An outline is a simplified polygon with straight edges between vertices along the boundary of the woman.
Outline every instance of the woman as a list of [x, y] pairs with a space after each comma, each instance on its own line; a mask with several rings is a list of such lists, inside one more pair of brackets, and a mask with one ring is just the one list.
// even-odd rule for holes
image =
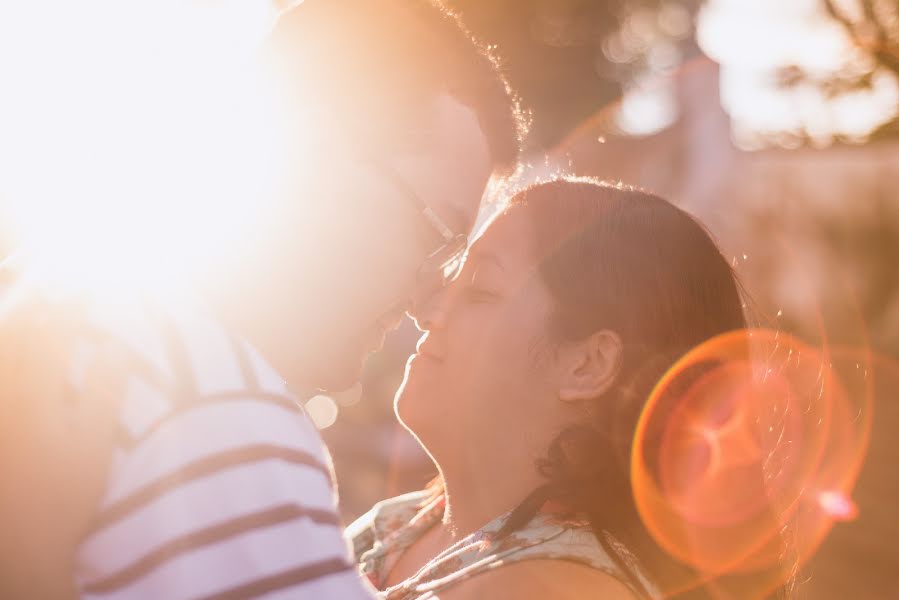
[[424, 335], [396, 398], [396, 413], [437, 464], [440, 475], [430, 489], [378, 504], [349, 529], [363, 572], [391, 600], [425, 599], [602, 598], [610, 600], [660, 597], [685, 577], [687, 569], [664, 555], [641, 525], [631, 494], [628, 466], [629, 450], [640, 411], [654, 384], [678, 357], [713, 336], [745, 327], [740, 294], [732, 270], [704, 229], [688, 214], [664, 200], [640, 191], [568, 178], [537, 185], [519, 194], [473, 245], [459, 277], [446, 289], [414, 306], [413, 315]]

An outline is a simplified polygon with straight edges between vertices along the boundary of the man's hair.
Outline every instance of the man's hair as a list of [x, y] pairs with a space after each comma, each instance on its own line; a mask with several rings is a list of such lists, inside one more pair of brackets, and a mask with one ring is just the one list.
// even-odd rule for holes
[[281, 17], [271, 37], [269, 50], [274, 52], [282, 78], [286, 78], [287, 96], [320, 103], [354, 136], [377, 147], [409, 147], [410, 142], [425, 140], [433, 121], [428, 115], [438, 94], [446, 93], [474, 110], [487, 141], [494, 170], [509, 171], [515, 167], [526, 126], [519, 104], [507, 83], [490, 48], [478, 43], [455, 15], [437, 0], [307, 0]]

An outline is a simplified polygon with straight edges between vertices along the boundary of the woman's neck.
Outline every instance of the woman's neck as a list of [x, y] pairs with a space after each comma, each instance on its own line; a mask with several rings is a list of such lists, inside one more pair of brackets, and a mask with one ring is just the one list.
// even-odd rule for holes
[[535, 468], [533, 459], [523, 454], [508, 453], [505, 457], [492, 456], [490, 461], [473, 461], [466, 465], [457, 464], [457, 460], [443, 461], [439, 465], [445, 488], [446, 502], [443, 524], [452, 541], [463, 538], [482, 527], [497, 517], [513, 509], [540, 484], [541, 480]]

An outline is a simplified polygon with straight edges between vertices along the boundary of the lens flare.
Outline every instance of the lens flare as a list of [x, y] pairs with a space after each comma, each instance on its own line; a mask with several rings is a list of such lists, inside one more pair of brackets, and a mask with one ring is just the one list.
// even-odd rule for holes
[[823, 491], [818, 494], [818, 501], [823, 511], [838, 521], [849, 521], [855, 519], [858, 515], [858, 508], [852, 500], [842, 493], [837, 491]]
[[[652, 392], [639, 422], [634, 443], [631, 470], [635, 502], [646, 527], [662, 548], [697, 572], [695, 580], [680, 582], [685, 590], [702, 582], [769, 571], [771, 575], [755, 585], [771, 588], [781, 583], [778, 568], [786, 552], [793, 552], [801, 563], [812, 555], [835, 522], [853, 518], [857, 511], [850, 497], [867, 448], [872, 416], [872, 388], [864, 353], [832, 348], [818, 349], [781, 332], [759, 329], [734, 332], [713, 338], [690, 352], [671, 368]], [[794, 544], [788, 548], [783, 544], [786, 535]], [[769, 590], [758, 589], [759, 598]]]

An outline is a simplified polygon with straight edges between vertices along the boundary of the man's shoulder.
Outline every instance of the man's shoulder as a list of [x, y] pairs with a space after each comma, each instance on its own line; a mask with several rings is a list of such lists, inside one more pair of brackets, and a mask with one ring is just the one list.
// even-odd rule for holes
[[263, 464], [267, 461], [294, 462], [315, 470], [332, 479], [330, 458], [317, 430], [305, 413], [299, 398], [292, 394], [286, 383], [249, 343], [228, 331], [207, 314], [199, 310], [183, 310], [157, 314], [151, 318], [156, 341], [167, 365], [166, 380], [161, 384], [136, 375], [127, 397], [123, 399], [122, 418], [130, 436], [129, 461], [132, 465], [167, 460], [180, 465], [199, 460], [211, 460], [215, 456]]
[[[340, 535], [330, 458], [317, 431], [283, 381], [250, 346], [205, 315], [182, 311], [155, 315], [150, 320], [149, 339], [156, 342], [168, 368], [157, 380], [135, 371], [122, 404], [122, 441], [94, 527], [79, 550], [82, 568], [81, 584], [85, 591], [141, 589], [149, 597], [162, 597], [177, 585], [195, 589], [208, 585], [186, 574], [213, 564], [223, 568], [233, 564], [233, 577], [249, 581], [280, 565], [293, 570], [308, 569], [316, 575], [290, 585], [325, 585], [317, 579], [347, 568], [345, 543]], [[179, 575], [166, 575], [140, 557], [164, 555], [165, 569]], [[297, 540], [311, 540], [299, 546]]]

